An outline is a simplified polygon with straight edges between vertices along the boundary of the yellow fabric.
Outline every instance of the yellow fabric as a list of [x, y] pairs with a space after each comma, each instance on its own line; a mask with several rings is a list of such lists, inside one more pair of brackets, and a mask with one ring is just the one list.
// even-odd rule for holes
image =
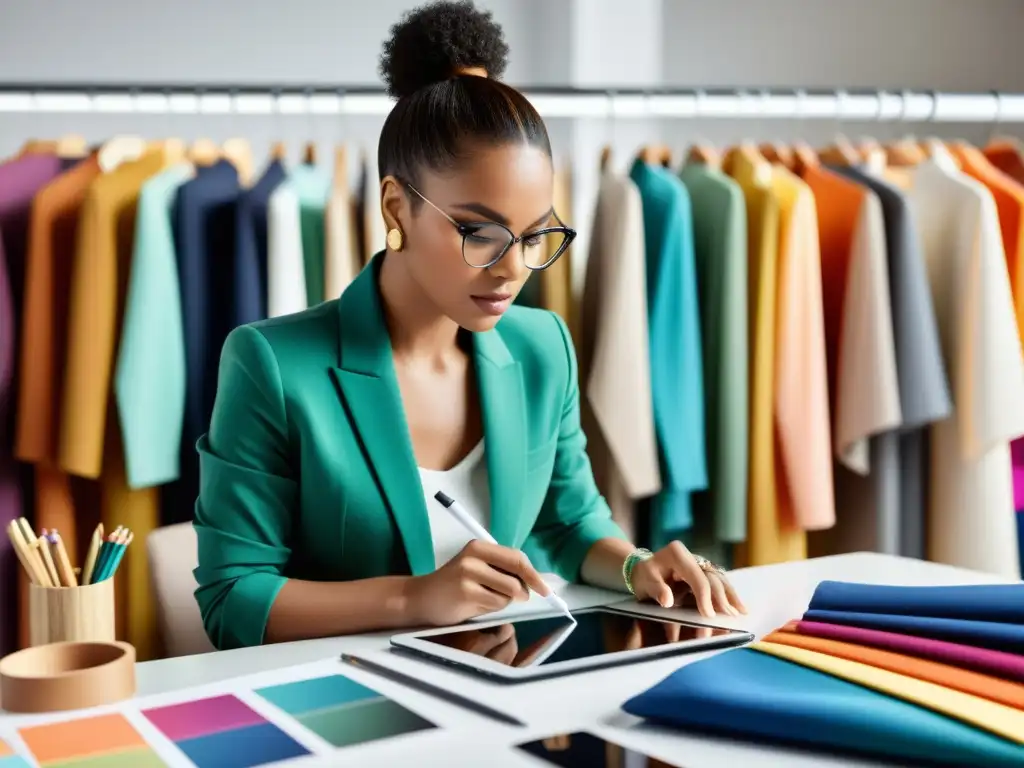
[[[136, 204], [142, 184], [177, 158], [156, 149], [97, 178], [90, 186], [82, 206], [70, 293], [67, 362], [64, 385], [59, 458], [61, 468], [74, 475], [101, 480], [100, 518], [109, 533], [119, 525], [128, 526], [136, 536], [118, 571], [115, 586], [118, 636], [135, 646], [139, 661], [156, 657], [158, 646], [158, 623], [151, 588], [145, 541], [160, 519], [157, 488], [130, 490], [127, 484], [118, 418], [111, 396], [113, 361], [119, 342], [126, 285], [131, 262]], [[96, 520], [78, 520], [79, 526], [91, 530]]]
[[734, 562], [735, 567], [756, 566], [806, 558], [807, 545], [806, 534], [793, 526], [784, 527], [780, 524], [779, 481], [777, 474], [777, 449], [774, 414], [776, 363], [776, 329], [780, 203], [773, 189], [771, 166], [763, 159], [744, 151], [735, 150], [727, 155], [722, 168], [741, 186], [747, 206], [749, 326], [750, 353], [749, 366], [750, 392], [748, 526], [748, 541], [736, 547]]
[[1024, 744], [1024, 712], [975, 696], [922, 680], [864, 664], [796, 647], [761, 641], [749, 645], [752, 649], [799, 664], [909, 702], [957, 719], [1017, 743]]
[[[571, 251], [571, 247], [560, 256], [558, 260], [548, 268], [540, 273], [541, 304], [545, 308], [558, 314], [566, 323], [575, 342], [579, 344], [577, 315], [573, 301]], [[553, 202], [555, 213], [570, 226], [572, 221], [571, 198], [571, 187], [568, 169], [560, 169], [555, 172]], [[550, 237], [546, 246], [549, 257], [561, 241]], [[558, 223], [552, 219], [550, 226], [554, 226]]]

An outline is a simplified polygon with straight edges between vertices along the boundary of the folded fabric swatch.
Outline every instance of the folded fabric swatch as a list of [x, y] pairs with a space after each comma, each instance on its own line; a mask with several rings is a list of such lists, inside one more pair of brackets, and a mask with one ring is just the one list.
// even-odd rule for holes
[[961, 643], [1016, 653], [1024, 653], [1024, 625], [1017, 625], [991, 622], [871, 613], [844, 612], [827, 610], [808, 610], [802, 620], [862, 627]]
[[811, 650], [761, 641], [747, 647], [756, 651], [773, 655], [864, 686], [952, 717], [1019, 744], [1024, 744], [1024, 712], [1019, 711], [978, 697], [928, 682], [857, 662], [834, 657]]
[[807, 621], [796, 621], [787, 630], [802, 634], [881, 648], [954, 665], [963, 668], [1024, 682], [1024, 657], [993, 650], [919, 637], [856, 627]]
[[634, 716], [703, 733], [710, 730], [734, 736], [883, 757], [891, 761], [925, 761], [939, 765], [1021, 766], [1024, 762], [1024, 748], [999, 737], [915, 705], [768, 654], [743, 648], [685, 665], [664, 680], [623, 704], [623, 709]]
[[909, 587], [865, 584], [833, 581], [823, 581], [817, 587], [807, 610], [823, 610], [862, 613], [874, 613], [1017, 624], [1024, 624], [1024, 583], [986, 585]]
[[763, 638], [764, 642], [796, 647], [838, 658], [856, 662], [939, 685], [1010, 707], [1024, 710], [1024, 685], [996, 678], [942, 663], [879, 649], [831, 639], [810, 636], [788, 631], [778, 631]]

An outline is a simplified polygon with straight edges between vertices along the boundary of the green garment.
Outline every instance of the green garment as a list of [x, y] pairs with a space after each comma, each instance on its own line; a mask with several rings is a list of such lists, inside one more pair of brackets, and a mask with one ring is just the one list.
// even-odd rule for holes
[[[383, 255], [379, 253], [340, 297], [293, 315], [265, 320], [235, 329], [225, 343], [210, 431], [197, 442], [202, 478], [195, 518], [199, 549], [196, 596], [210, 640], [220, 649], [261, 644], [272, 602], [287, 579], [346, 581], [396, 574], [422, 575], [434, 570], [434, 553], [426, 505], [400, 395], [377, 285]], [[586, 554], [598, 539], [622, 536], [594, 482], [580, 423], [577, 363], [565, 323], [551, 312], [512, 306], [494, 331], [473, 334], [473, 353], [480, 393], [491, 501], [490, 532], [501, 545], [545, 552], [561, 577], [576, 581]]]
[[293, 169], [288, 177], [298, 198], [300, 209], [300, 226], [307, 301], [307, 306], [313, 307], [325, 300], [325, 260], [326, 256], [325, 233], [325, 212], [331, 193], [332, 175], [322, 168], [311, 165], [300, 165]]
[[128, 483], [130, 488], [146, 488], [174, 481], [180, 474], [180, 451], [186, 396], [185, 334], [171, 213], [178, 188], [194, 176], [191, 164], [180, 164], [167, 169], [148, 180], [141, 188], [137, 209], [132, 260], [126, 295], [121, 337], [114, 377], [114, 388], [122, 434]]
[[694, 516], [693, 546], [709, 557], [717, 556], [707, 549], [712, 542], [737, 543], [746, 541], [749, 437], [747, 254], [746, 210], [743, 192], [736, 182], [718, 170], [702, 164], [690, 163], [679, 173], [690, 195], [693, 215], [693, 230], [700, 314], [706, 424], [706, 440], [709, 480], [708, 490], [696, 493], [693, 498]]

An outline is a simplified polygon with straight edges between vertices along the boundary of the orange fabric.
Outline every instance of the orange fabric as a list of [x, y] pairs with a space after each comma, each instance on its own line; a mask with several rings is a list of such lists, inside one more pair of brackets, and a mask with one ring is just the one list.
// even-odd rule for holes
[[993, 702], [1024, 710], [1024, 684], [1002, 680], [998, 678], [934, 661], [850, 643], [800, 634], [791, 629], [792, 625], [788, 625], [781, 631], [777, 631], [766, 637], [763, 641], [797, 647], [864, 664], [922, 680], [983, 698]]
[[965, 173], [979, 181], [990, 191], [996, 204], [1014, 304], [1014, 310], [1019, 334], [1024, 340], [1024, 186], [994, 167], [980, 150], [964, 143], [957, 143], [950, 148]]
[[992, 165], [1020, 184], [1024, 184], [1024, 150], [1019, 143], [1008, 141], [996, 141], [985, 147], [983, 151], [985, 156]]

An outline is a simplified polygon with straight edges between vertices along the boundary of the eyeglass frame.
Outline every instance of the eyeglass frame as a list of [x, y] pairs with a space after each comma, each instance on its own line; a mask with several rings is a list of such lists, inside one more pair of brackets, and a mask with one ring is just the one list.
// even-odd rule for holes
[[[560, 226], [545, 228], [526, 233], [517, 237], [506, 225], [496, 221], [477, 222], [465, 224], [458, 221], [427, 198], [410, 183], [403, 181], [401, 183], [451, 223], [463, 239], [462, 250], [463, 260], [468, 266], [480, 269], [488, 269], [494, 266], [516, 245], [531, 237], [539, 237], [557, 232], [565, 234], [565, 240], [556, 252], [541, 266], [531, 266], [523, 260], [524, 266], [532, 271], [544, 271], [566, 252], [578, 234], [576, 230], [566, 225], [552, 208], [552, 215]], [[465, 238], [473, 233], [471, 228], [482, 224], [494, 225], [503, 229], [509, 234], [509, 242], [501, 252], [490, 262], [484, 265], [471, 264], [466, 259], [465, 250]]]

